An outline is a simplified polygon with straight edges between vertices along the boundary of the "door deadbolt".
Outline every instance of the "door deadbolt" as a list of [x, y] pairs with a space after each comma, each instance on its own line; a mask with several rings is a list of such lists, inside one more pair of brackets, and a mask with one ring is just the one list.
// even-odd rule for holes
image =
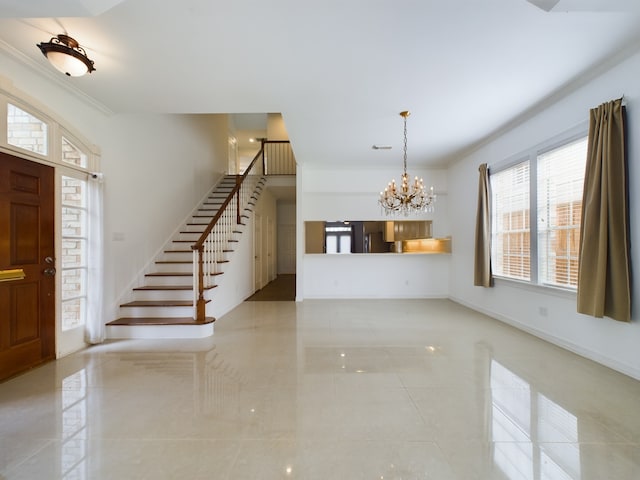
[[44, 269], [43, 273], [48, 276], [54, 276], [56, 273], [56, 269], [53, 267], [49, 267]]

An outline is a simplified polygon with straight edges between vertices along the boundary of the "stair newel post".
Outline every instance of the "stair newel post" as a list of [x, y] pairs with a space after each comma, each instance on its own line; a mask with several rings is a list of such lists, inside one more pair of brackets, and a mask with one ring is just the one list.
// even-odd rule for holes
[[197, 249], [197, 265], [198, 263], [197, 271], [197, 289], [196, 312], [196, 321], [204, 323], [205, 321], [206, 314], [205, 311], [205, 307], [206, 303], [204, 297], [204, 263], [203, 259], [204, 253], [204, 245], [199, 245]]

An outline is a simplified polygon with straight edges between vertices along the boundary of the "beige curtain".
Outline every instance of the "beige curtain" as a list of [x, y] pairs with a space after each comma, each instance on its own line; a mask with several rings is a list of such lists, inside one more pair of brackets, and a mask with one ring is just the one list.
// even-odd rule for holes
[[474, 278], [474, 286], [491, 287], [493, 283], [492, 278], [490, 261], [491, 243], [490, 193], [490, 189], [488, 169], [486, 164], [482, 164], [479, 168], [478, 196], [476, 222], [475, 247]]
[[602, 105], [590, 111], [590, 119], [587, 162], [584, 185], [582, 209], [577, 306], [578, 312], [597, 317], [606, 316], [616, 320], [629, 322], [631, 306], [628, 229], [628, 213], [625, 150], [625, 114], [621, 98]]

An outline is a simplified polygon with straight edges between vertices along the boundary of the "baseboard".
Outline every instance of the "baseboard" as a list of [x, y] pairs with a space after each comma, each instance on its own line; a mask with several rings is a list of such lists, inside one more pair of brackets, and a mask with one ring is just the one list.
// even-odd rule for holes
[[432, 299], [449, 299], [449, 295], [445, 294], [421, 295], [399, 295], [391, 297], [383, 297], [378, 294], [368, 295], [356, 295], [356, 296], [347, 294], [343, 295], [327, 294], [307, 295], [303, 297], [296, 295], [295, 301], [298, 302], [306, 300], [371, 300], [375, 299], [384, 300], [409, 300], [413, 299], [417, 300]]
[[554, 336], [540, 330], [533, 328], [514, 319], [483, 308], [453, 296], [449, 296], [449, 300], [481, 313], [532, 335], [564, 349], [621, 373], [637, 380], [640, 380], [640, 370], [636, 368], [605, 356], [576, 344]]

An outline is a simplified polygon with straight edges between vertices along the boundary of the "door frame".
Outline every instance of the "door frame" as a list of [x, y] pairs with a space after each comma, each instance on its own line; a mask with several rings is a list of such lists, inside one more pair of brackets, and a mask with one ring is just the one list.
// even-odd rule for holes
[[[55, 113], [9, 83], [0, 81], [0, 151], [13, 156], [54, 168], [54, 226], [55, 268], [61, 273], [60, 259], [62, 255], [61, 236], [62, 209], [61, 202], [62, 187], [61, 180], [63, 175], [77, 177], [100, 171], [101, 156], [100, 149], [89, 141], [81, 134]], [[47, 125], [47, 154], [40, 154], [8, 144], [8, 122], [7, 107], [9, 103], [34, 116]], [[61, 276], [59, 272], [56, 276], [55, 291], [55, 355], [57, 359], [87, 346], [84, 340], [84, 327], [62, 331], [62, 313]], [[62, 140], [63, 136], [87, 155], [86, 167], [77, 166], [63, 161]]]

